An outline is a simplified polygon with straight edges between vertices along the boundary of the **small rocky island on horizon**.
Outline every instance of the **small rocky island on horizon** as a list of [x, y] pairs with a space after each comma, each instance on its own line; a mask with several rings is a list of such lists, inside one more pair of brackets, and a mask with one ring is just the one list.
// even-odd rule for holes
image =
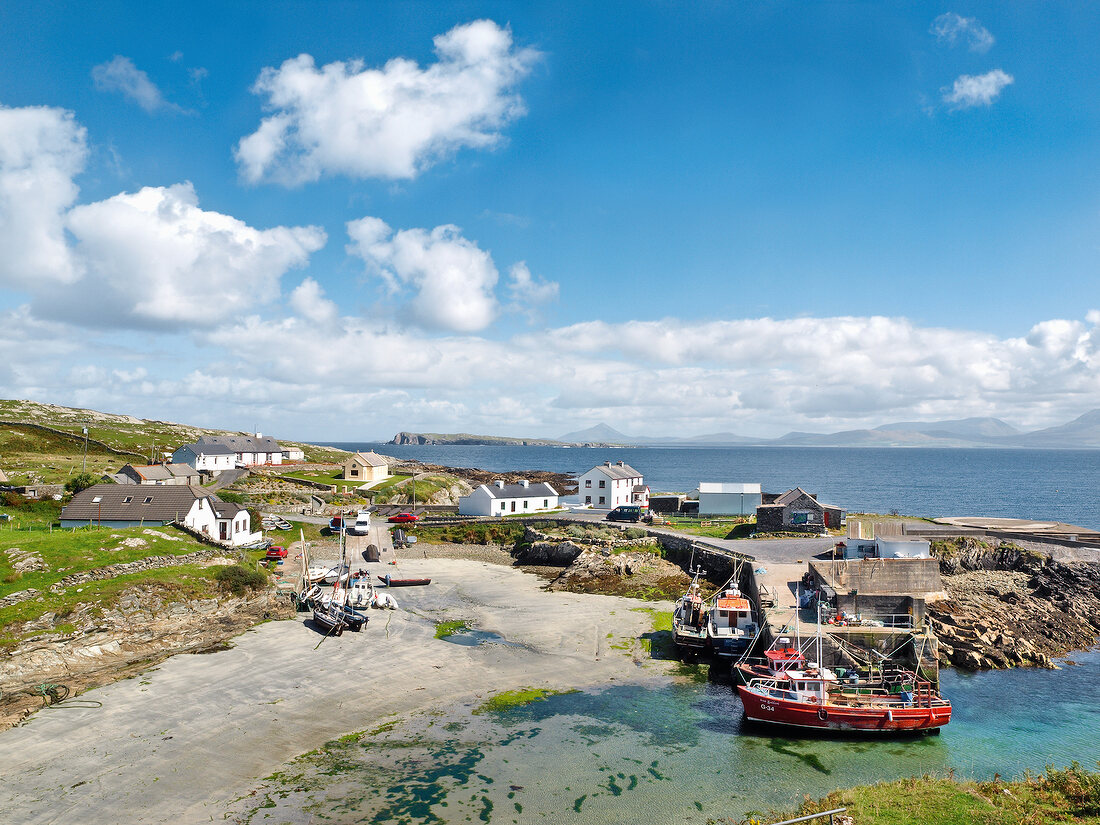
[[748, 437], [726, 432], [687, 437], [653, 437], [628, 435], [602, 423], [584, 430], [567, 433], [555, 439], [478, 435], [466, 433], [422, 433], [402, 431], [387, 443], [397, 445], [541, 446], [595, 447], [648, 446], [660, 447], [747, 446], [924, 447], [1042, 449], [1077, 449], [1100, 448], [1100, 408], [1088, 412], [1064, 424], [1027, 432], [1021, 431], [1001, 419], [987, 417], [929, 422], [898, 422], [885, 424], [873, 429], [861, 429], [829, 433], [790, 432], [774, 439]]

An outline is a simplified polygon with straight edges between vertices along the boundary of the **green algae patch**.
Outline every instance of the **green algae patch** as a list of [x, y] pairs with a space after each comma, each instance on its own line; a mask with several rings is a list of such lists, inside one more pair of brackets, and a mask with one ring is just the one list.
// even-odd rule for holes
[[437, 623], [435, 627], [435, 639], [443, 639], [465, 631], [469, 629], [469, 624], [464, 620], [454, 620]]
[[675, 659], [675, 645], [672, 632], [672, 622], [673, 616], [671, 611], [661, 611], [647, 607], [641, 608], [630, 608], [634, 612], [641, 612], [649, 615], [651, 622], [651, 629], [639, 637], [642, 650], [652, 659]]
[[536, 702], [543, 701], [552, 696], [569, 694], [579, 692], [575, 690], [560, 691], [538, 688], [524, 688], [516, 690], [501, 692], [491, 697], [472, 711], [473, 714], [500, 713], [516, 708], [523, 707]]

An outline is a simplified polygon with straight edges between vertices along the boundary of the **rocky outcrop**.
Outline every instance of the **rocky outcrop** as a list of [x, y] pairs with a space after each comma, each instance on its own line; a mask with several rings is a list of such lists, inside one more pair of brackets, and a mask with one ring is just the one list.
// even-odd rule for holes
[[[249, 596], [180, 600], [169, 587], [146, 586], [126, 592], [114, 607], [102, 611], [98, 605], [80, 605], [63, 617], [49, 612], [10, 631], [21, 641], [6, 652], [0, 664], [0, 729], [18, 723], [26, 714], [42, 707], [44, 700], [36, 686], [52, 683], [64, 684], [74, 693], [128, 676], [176, 653], [207, 651], [262, 620], [293, 615], [292, 605], [269, 590]], [[64, 634], [56, 631], [63, 628], [73, 628]]]
[[548, 587], [552, 590], [631, 596], [641, 598], [676, 598], [687, 586], [690, 580], [679, 567], [666, 561], [654, 552], [641, 550], [614, 552], [608, 548], [589, 548], [583, 550], [572, 563]]
[[1049, 666], [1054, 658], [1095, 645], [1100, 633], [1100, 563], [1061, 563], [1048, 556], [1004, 543], [987, 543], [968, 536], [947, 542], [933, 542], [933, 552], [939, 558], [946, 598], [928, 604], [928, 617], [938, 637], [941, 663], [973, 670], [1017, 666]]
[[603, 537], [595, 535], [569, 538], [529, 527], [525, 527], [523, 539], [516, 543], [513, 554], [518, 564], [529, 565], [566, 567], [573, 564], [586, 549], [596, 548], [608, 551], [635, 548], [642, 550], [646, 555], [652, 555], [658, 548], [657, 538], [649, 537], [620, 539]]

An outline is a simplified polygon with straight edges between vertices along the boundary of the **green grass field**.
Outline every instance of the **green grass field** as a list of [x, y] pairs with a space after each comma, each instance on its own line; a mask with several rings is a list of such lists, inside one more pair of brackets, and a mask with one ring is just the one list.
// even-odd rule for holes
[[[0, 608], [0, 647], [9, 646], [17, 640], [8, 629], [12, 624], [33, 620], [49, 612], [63, 618], [79, 604], [103, 608], [112, 605], [126, 589], [143, 584], [154, 585], [173, 599], [186, 599], [212, 595], [219, 590], [213, 578], [218, 566], [204, 567], [193, 564], [174, 565], [71, 586], [62, 594], [51, 593], [49, 587], [66, 576], [155, 556], [183, 556], [209, 547], [170, 526], [160, 527], [115, 529], [95, 527], [72, 530], [11, 528], [0, 528], [0, 598], [27, 589], [38, 590], [38, 597]], [[41, 570], [16, 570], [16, 563], [28, 556], [38, 557], [47, 567]], [[246, 551], [242, 563], [253, 570], [263, 551]], [[63, 624], [53, 632], [65, 632]]]
[[1045, 773], [1015, 782], [990, 781], [977, 782], [927, 776], [837, 791], [819, 800], [808, 800], [795, 812], [773, 812], [759, 818], [759, 822], [770, 822], [842, 807], [857, 825], [959, 825], [966, 822], [984, 825], [1046, 825], [1050, 823], [1075, 823], [1089, 825], [1100, 823], [1100, 773], [1084, 769], [1075, 764], [1067, 769], [1048, 769]]

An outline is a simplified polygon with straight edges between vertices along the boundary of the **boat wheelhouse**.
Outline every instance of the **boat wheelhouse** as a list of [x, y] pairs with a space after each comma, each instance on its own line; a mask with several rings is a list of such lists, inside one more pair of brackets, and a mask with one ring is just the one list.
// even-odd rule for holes
[[708, 613], [706, 625], [708, 644], [716, 655], [723, 657], [731, 657], [745, 650], [756, 636], [758, 627], [753, 618], [752, 604], [737, 588], [727, 586], [713, 597]]

